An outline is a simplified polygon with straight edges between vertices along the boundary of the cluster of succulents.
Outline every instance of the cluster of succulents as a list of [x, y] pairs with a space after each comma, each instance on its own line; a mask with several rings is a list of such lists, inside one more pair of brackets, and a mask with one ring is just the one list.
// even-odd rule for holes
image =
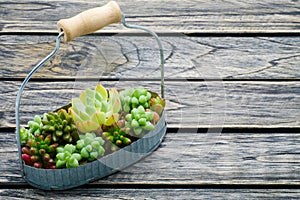
[[119, 92], [114, 88], [106, 90], [100, 83], [93, 89], [87, 89], [81, 93], [78, 98], [73, 98], [70, 104], [59, 109], [45, 114], [41, 117], [36, 115], [33, 120], [28, 122], [28, 128], [21, 127], [20, 134], [22, 149], [22, 158], [25, 164], [38, 168], [42, 168], [51, 169], [77, 167], [82, 164], [89, 162], [111, 153], [132, 143], [152, 130], [154, 130], [157, 123], [165, 106], [165, 100], [143, 88], [131, 89], [126, 89]]
[[65, 168], [78, 167], [80, 163], [84, 163], [87, 161], [92, 161], [104, 155], [105, 151], [104, 147], [103, 149], [104, 142], [105, 144], [104, 140], [100, 137], [96, 137], [96, 134], [92, 133], [86, 133], [85, 135], [81, 135], [80, 138], [82, 139], [77, 140], [76, 145], [71, 144], [67, 144], [64, 146], [59, 146], [56, 150], [57, 154], [56, 155], [56, 167], [59, 168]]
[[[113, 129], [107, 130], [107, 132], [103, 132], [102, 135], [105, 140], [110, 142], [110, 143], [107, 143], [107, 149], [108, 149], [111, 151], [116, 151], [118, 148], [119, 147], [121, 148], [128, 145], [132, 143], [132, 139], [130, 139], [130, 136], [122, 129], [118, 127], [114, 127]], [[108, 147], [109, 144], [112, 146], [110, 148]]]
[[65, 146], [61, 146], [56, 149], [57, 152], [56, 157], [56, 167], [59, 168], [65, 168], [65, 167], [69, 168], [73, 167], [77, 167], [79, 166], [79, 162], [82, 158], [80, 154], [76, 152], [76, 146], [71, 144], [66, 144]]
[[28, 131], [35, 136], [44, 135], [44, 136], [51, 135], [52, 137], [53, 142], [66, 143], [71, 143], [77, 140], [79, 136], [78, 137], [77, 129], [74, 123], [72, 118], [66, 109], [60, 109], [55, 112], [52, 112], [46, 113], [41, 117], [37, 115], [35, 116], [33, 121], [29, 121], [28, 123], [29, 129]]
[[77, 150], [80, 154], [82, 158], [87, 160], [88, 161], [92, 161], [104, 155], [105, 151], [106, 150], [102, 147], [105, 143], [105, 142], [102, 137], [97, 137], [95, 133], [86, 133], [85, 135], [81, 135], [80, 137], [81, 139], [77, 141], [76, 148]]
[[22, 159], [24, 160], [25, 164], [32, 166], [36, 168], [42, 168], [55, 169], [56, 167], [55, 162], [56, 148], [58, 147], [58, 143], [52, 143], [52, 136], [47, 134], [46, 138], [44, 135], [39, 135], [35, 136], [30, 133], [29, 131], [24, 128], [21, 128], [20, 135], [21, 133], [21, 142], [22, 146], [23, 146], [21, 150], [22, 152]]
[[148, 131], [154, 130], [154, 125], [159, 119], [160, 118], [158, 114], [149, 109], [147, 109], [145, 110], [143, 106], [139, 106], [138, 108], [133, 108], [130, 113], [128, 113], [125, 117], [126, 122], [125, 125], [126, 129], [127, 127], [132, 129], [135, 136], [139, 136], [137, 137], [143, 136], [144, 133]]
[[120, 98], [123, 106], [122, 106], [124, 111], [126, 112], [130, 112], [133, 108], [138, 108], [136, 107], [142, 106], [146, 109], [150, 107], [150, 100], [152, 96], [150, 92], [145, 89], [141, 87], [135, 89], [131, 88], [127, 88], [121, 91], [120, 94]]
[[44, 114], [43, 118], [41, 121], [43, 125], [42, 128], [42, 134], [45, 135], [51, 134], [54, 142], [66, 143], [70, 143], [75, 142], [78, 138], [77, 128], [76, 127], [71, 116], [69, 114], [65, 109], [60, 109], [56, 112], [51, 112]]

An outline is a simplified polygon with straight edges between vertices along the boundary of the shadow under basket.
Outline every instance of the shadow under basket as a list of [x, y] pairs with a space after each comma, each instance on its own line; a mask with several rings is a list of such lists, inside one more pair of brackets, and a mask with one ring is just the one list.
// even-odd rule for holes
[[28, 165], [23, 164], [24, 175], [24, 179], [31, 185], [37, 188], [45, 190], [63, 190], [73, 188], [99, 179], [107, 176], [123, 169], [135, 163], [148, 155], [152, 152], [159, 146], [163, 139], [166, 132], [165, 112], [163, 112], [159, 121], [156, 125], [154, 130], [151, 131], [141, 138], [129, 145], [103, 157], [94, 161], [81, 165], [75, 168], [51, 169], [40, 169], [32, 167]]

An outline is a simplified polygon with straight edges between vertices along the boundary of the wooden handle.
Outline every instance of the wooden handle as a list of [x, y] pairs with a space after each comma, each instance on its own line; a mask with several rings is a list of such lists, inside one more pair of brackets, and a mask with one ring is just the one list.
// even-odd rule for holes
[[96, 31], [110, 24], [120, 22], [122, 17], [121, 11], [119, 5], [115, 1], [111, 1], [103, 6], [87, 10], [71, 18], [66, 19], [62, 19], [58, 21], [57, 26], [59, 32], [64, 32], [64, 41], [68, 42], [79, 36], [91, 33]]

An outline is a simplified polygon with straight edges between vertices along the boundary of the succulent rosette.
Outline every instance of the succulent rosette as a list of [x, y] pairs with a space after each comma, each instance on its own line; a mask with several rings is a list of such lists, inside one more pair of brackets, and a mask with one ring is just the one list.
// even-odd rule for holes
[[100, 83], [93, 89], [95, 90], [87, 89], [81, 93], [79, 98], [72, 98], [72, 107], [70, 108], [70, 112], [73, 119], [79, 132], [82, 133], [93, 132], [100, 129], [101, 131], [102, 126], [110, 126], [117, 122], [119, 118], [119, 112], [121, 109], [121, 103], [119, 97], [118, 91], [114, 88], [107, 91]]

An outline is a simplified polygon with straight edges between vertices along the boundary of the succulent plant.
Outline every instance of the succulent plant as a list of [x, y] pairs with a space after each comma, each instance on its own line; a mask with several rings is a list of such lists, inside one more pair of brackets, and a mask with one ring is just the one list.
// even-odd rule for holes
[[20, 130], [20, 139], [21, 145], [26, 145], [28, 140], [30, 139], [34, 139], [34, 136], [30, 131], [23, 127], [21, 127]]
[[81, 93], [79, 98], [72, 98], [72, 106], [69, 110], [78, 130], [82, 133], [93, 132], [102, 128], [102, 126], [110, 126], [118, 121], [119, 117], [119, 112], [121, 109], [121, 103], [119, 97], [118, 91], [114, 88], [107, 91], [100, 83], [93, 89], [95, 90], [87, 89]]
[[58, 143], [51, 143], [52, 137], [51, 135], [44, 137], [44, 135], [34, 136], [32, 135], [27, 141], [26, 145], [23, 145], [22, 150], [21, 148], [22, 154], [22, 158], [25, 163], [25, 164], [38, 168], [46, 168], [55, 169], [55, 163], [54, 159], [56, 153], [55, 152], [58, 145]]
[[112, 148], [108, 148], [113, 151], [115, 149], [114, 145], [115, 145], [121, 148], [126, 146], [132, 143], [132, 140], [130, 139], [130, 135], [128, 135], [129, 131], [129, 128], [127, 131], [126, 128], [114, 127], [109, 130], [105, 132], [102, 133], [103, 138], [107, 141], [108, 141], [113, 144]]
[[28, 122], [29, 129], [28, 132], [36, 136], [42, 135], [46, 136], [50, 134], [52, 135], [52, 138], [53, 142], [57, 142], [61, 141], [61, 143], [72, 143], [76, 142], [79, 138], [75, 124], [72, 118], [66, 109], [59, 109], [58, 111], [46, 113], [41, 117], [37, 115], [34, 118], [34, 120]]
[[77, 141], [76, 147], [81, 156], [88, 161], [92, 161], [98, 158], [99, 157], [104, 155], [105, 151], [106, 150], [102, 147], [105, 143], [105, 142], [101, 137], [97, 137], [96, 134], [92, 133], [87, 133], [84, 135], [80, 135], [81, 139]]
[[67, 111], [68, 110], [62, 109], [60, 109], [56, 112], [52, 112], [46, 113], [44, 114], [42, 119], [41, 120], [42, 126], [41, 130], [41, 134], [46, 135], [52, 134], [52, 139], [54, 142], [58, 142], [62, 144], [65, 143], [75, 143], [79, 138], [78, 132], [74, 122], [72, 118]]
[[127, 88], [121, 91], [120, 94], [120, 98], [122, 103], [122, 107], [124, 111], [129, 113], [133, 108], [138, 108], [136, 107], [142, 106], [146, 109], [150, 107], [150, 105], [151, 93], [144, 88], [142, 87], [140, 87], [135, 89], [131, 88]]
[[40, 135], [42, 132], [42, 128], [43, 124], [41, 122], [41, 117], [37, 115], [33, 117], [35, 118], [34, 119], [28, 122], [29, 129], [28, 132], [34, 135]]
[[77, 167], [79, 166], [79, 162], [82, 158], [80, 154], [76, 152], [76, 146], [71, 144], [67, 144], [64, 146], [59, 146], [56, 150], [57, 154], [56, 155], [57, 162], [56, 160], [56, 167], [59, 168], [63, 168], [67, 167], [68, 168]]
[[56, 150], [57, 154], [56, 155], [57, 162], [56, 160], [56, 167], [59, 168], [68, 168], [77, 167], [79, 166], [81, 162], [88, 161], [92, 161], [98, 158], [99, 157], [104, 155], [105, 151], [104, 147], [103, 146], [105, 142], [101, 137], [96, 137], [96, 134], [92, 133], [87, 133], [85, 134], [80, 136], [80, 140], [78, 140], [76, 145], [71, 144], [67, 144], [64, 146], [59, 146]]
[[125, 123], [125, 128], [129, 128], [133, 131], [132, 135], [136, 137], [141, 137], [147, 133], [147, 132], [155, 129], [154, 125], [156, 124], [160, 117], [159, 116], [157, 113], [149, 109], [144, 109], [144, 107], [142, 106], [137, 107], [139, 108], [133, 108], [130, 113], [128, 113], [125, 117], [126, 122]]
[[154, 111], [159, 115], [161, 115], [162, 112], [165, 106], [165, 99], [161, 98], [158, 96], [156, 97], [154, 97], [150, 99], [150, 109]]

